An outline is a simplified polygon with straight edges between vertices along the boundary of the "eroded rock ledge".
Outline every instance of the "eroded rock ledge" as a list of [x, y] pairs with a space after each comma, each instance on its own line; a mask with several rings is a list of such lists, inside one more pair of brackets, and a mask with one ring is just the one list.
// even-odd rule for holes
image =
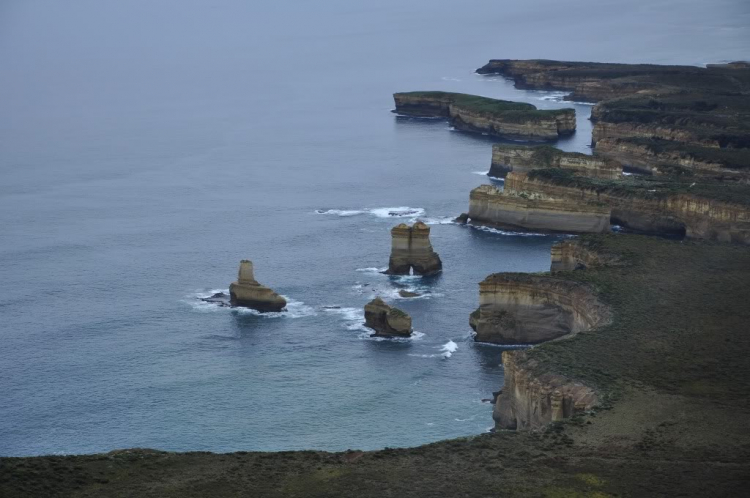
[[622, 174], [622, 166], [615, 161], [600, 157], [574, 152], [564, 152], [554, 147], [547, 145], [531, 146], [495, 144], [492, 150], [492, 161], [488, 176], [504, 178], [509, 172], [526, 173], [536, 169], [559, 168], [572, 170], [591, 177], [614, 179], [620, 178]]
[[562, 136], [572, 134], [576, 128], [575, 109], [539, 110], [531, 104], [506, 101], [458, 93], [425, 91], [400, 93], [394, 94], [395, 112], [403, 115], [419, 117], [439, 117], [448, 119], [452, 126], [460, 130], [487, 134], [507, 138], [531, 140], [555, 140]]
[[578, 270], [582, 270], [590, 268], [596, 268], [604, 266], [619, 266], [624, 263], [619, 256], [602, 250], [589, 240], [568, 240], [555, 243], [551, 248], [551, 261], [550, 272]]
[[552, 422], [559, 421], [590, 410], [598, 404], [597, 393], [591, 388], [560, 375], [536, 373], [536, 361], [530, 360], [524, 351], [503, 351], [502, 356], [504, 371], [504, 385], [493, 410], [493, 417], [496, 429], [531, 430], [542, 427]]
[[439, 273], [442, 269], [442, 263], [437, 253], [433, 250], [430, 240], [430, 227], [418, 220], [412, 227], [402, 223], [391, 230], [392, 240], [392, 247], [387, 274], [398, 275], [408, 275], [413, 270], [414, 274], [427, 276]]
[[479, 308], [471, 314], [470, 325], [476, 331], [475, 341], [499, 344], [536, 344], [563, 337], [594, 328], [609, 322], [611, 318], [609, 309], [597, 299], [592, 289], [585, 284], [553, 277], [520, 273], [497, 273], [489, 276], [479, 284]]

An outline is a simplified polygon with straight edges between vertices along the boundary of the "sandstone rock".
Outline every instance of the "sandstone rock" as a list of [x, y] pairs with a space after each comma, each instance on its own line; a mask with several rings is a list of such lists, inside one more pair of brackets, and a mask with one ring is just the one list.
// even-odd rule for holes
[[588, 241], [580, 240], [570, 240], [554, 243], [551, 249], [551, 272], [577, 270], [606, 266], [618, 266], [624, 264], [617, 255], [609, 254], [595, 247]]
[[591, 288], [581, 283], [545, 276], [515, 273], [497, 273], [489, 276], [480, 283], [480, 307], [470, 315], [470, 325], [476, 332], [475, 341], [502, 344], [536, 344], [597, 327], [609, 322], [611, 318], [609, 309], [597, 300]]
[[598, 404], [598, 396], [593, 389], [560, 375], [537, 373], [538, 365], [529, 359], [524, 351], [503, 351], [502, 356], [504, 371], [504, 384], [493, 410], [493, 417], [496, 429], [534, 430], [555, 421], [559, 421], [590, 410]]
[[575, 171], [582, 175], [599, 178], [616, 179], [622, 177], [622, 166], [616, 162], [602, 157], [597, 157], [580, 153], [564, 152], [549, 145], [531, 146], [495, 144], [492, 151], [492, 162], [488, 176], [505, 178], [508, 172], [526, 173], [536, 169], [559, 168]]
[[530, 104], [506, 101], [465, 94], [445, 92], [426, 91], [398, 93], [394, 94], [395, 112], [404, 115], [419, 117], [438, 117], [447, 118], [452, 126], [460, 130], [493, 135], [502, 137], [529, 140], [555, 140], [562, 136], [574, 133], [576, 128], [575, 109], [541, 110]]
[[412, 269], [415, 275], [432, 275], [442, 271], [442, 263], [439, 257], [432, 247], [429, 239], [430, 227], [419, 221], [411, 227], [403, 223], [391, 229], [392, 241], [392, 247], [387, 274], [400, 275], [408, 275]]
[[252, 261], [247, 260], [241, 260], [238, 279], [229, 286], [231, 306], [237, 306], [251, 308], [263, 312], [277, 312], [282, 310], [287, 304], [285, 299], [267, 287], [260, 284], [254, 278]]
[[407, 298], [411, 298], [420, 296], [420, 294], [415, 292], [408, 291], [403, 289], [402, 289], [398, 292], [400, 297]]
[[600, 233], [608, 231], [610, 226], [610, 208], [597, 201], [577, 198], [569, 195], [554, 195], [528, 188], [526, 175], [512, 172], [507, 175], [504, 190], [500, 190], [492, 185], [483, 185], [471, 191], [470, 198], [469, 216], [473, 224], [495, 226], [501, 228], [535, 230], [570, 233]]
[[381, 298], [377, 297], [365, 305], [365, 325], [375, 331], [375, 336], [410, 336], [412, 332], [411, 317], [400, 309], [387, 305]]

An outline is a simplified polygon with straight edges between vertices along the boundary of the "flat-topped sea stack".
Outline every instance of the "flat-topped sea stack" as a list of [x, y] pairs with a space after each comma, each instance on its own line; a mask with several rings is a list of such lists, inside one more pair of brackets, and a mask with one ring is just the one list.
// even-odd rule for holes
[[495, 144], [492, 150], [492, 161], [488, 176], [504, 178], [510, 172], [526, 173], [536, 169], [561, 168], [575, 171], [585, 176], [612, 179], [616, 179], [622, 177], [622, 166], [615, 161], [602, 157], [573, 152], [564, 152], [550, 145], [527, 146], [517, 145]]
[[437, 253], [433, 250], [430, 240], [430, 227], [418, 220], [412, 227], [402, 223], [391, 230], [392, 242], [392, 247], [387, 274], [396, 275], [409, 275], [412, 271], [416, 275], [430, 276], [442, 271], [442, 263]]
[[390, 306], [377, 296], [375, 299], [365, 305], [365, 325], [375, 331], [374, 336], [386, 336], [407, 337], [412, 334], [412, 323], [411, 318], [408, 314], [397, 308]]
[[527, 187], [528, 175], [512, 172], [507, 174], [505, 185], [503, 191], [492, 185], [482, 185], [472, 190], [470, 196], [469, 217], [472, 224], [492, 226], [498, 228], [570, 233], [601, 233], [609, 230], [611, 210], [608, 206], [594, 199], [583, 199], [568, 195], [558, 195], [554, 193], [538, 191]]
[[236, 306], [250, 308], [262, 312], [279, 312], [288, 304], [284, 298], [269, 288], [260, 284], [255, 280], [253, 272], [253, 263], [248, 260], [242, 260], [240, 264], [239, 272], [237, 281], [230, 284], [230, 302], [232, 306]]
[[476, 342], [486, 342], [498, 344], [535, 344], [559, 338], [594, 328], [609, 321], [610, 315], [608, 308], [599, 302], [590, 287], [581, 283], [546, 276], [518, 273], [497, 273], [489, 276], [479, 284], [479, 307], [470, 315], [470, 324], [476, 333], [475, 338]]
[[394, 94], [395, 112], [402, 115], [421, 117], [435, 117], [446, 118], [452, 126], [459, 130], [486, 134], [505, 138], [543, 141], [556, 140], [561, 136], [570, 135], [576, 131], [575, 109], [539, 110], [531, 104], [500, 100], [458, 93], [430, 91], [400, 93]]

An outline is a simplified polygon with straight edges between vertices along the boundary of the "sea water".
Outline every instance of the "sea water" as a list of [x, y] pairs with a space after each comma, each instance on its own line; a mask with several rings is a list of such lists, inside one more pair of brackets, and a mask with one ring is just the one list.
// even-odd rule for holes
[[[472, 73], [492, 57], [700, 64], [738, 59], [748, 56], [748, 8], [745, 1], [551, 1], [290, 1], [6, 1], [0, 6], [0, 438], [0, 455], [100, 452], [129, 447], [208, 451], [373, 448], [413, 445], [484, 432], [492, 425], [491, 404], [481, 401], [502, 385], [501, 348], [474, 343], [467, 319], [478, 303], [478, 282], [494, 271], [546, 271], [555, 237], [464, 227], [450, 221], [468, 208], [469, 190], [490, 180], [474, 173], [488, 171], [494, 139], [453, 131], [445, 121], [404, 118], [392, 114], [392, 92], [416, 90], [456, 91], [534, 103], [541, 108], [576, 107], [579, 132], [558, 144], [565, 150], [590, 152], [590, 105], [564, 103], [564, 93], [520, 91], [503, 78]], [[392, 225], [418, 219], [428, 222], [445, 270], [435, 278], [385, 276]], [[264, 314], [206, 303], [199, 299], [228, 288], [242, 259], [253, 259], [257, 279], [288, 298], [287, 311]], [[363, 304], [378, 295], [412, 315], [415, 333], [411, 339], [373, 339], [363, 325]], [[401, 298], [402, 289], [420, 294], [415, 298]]]

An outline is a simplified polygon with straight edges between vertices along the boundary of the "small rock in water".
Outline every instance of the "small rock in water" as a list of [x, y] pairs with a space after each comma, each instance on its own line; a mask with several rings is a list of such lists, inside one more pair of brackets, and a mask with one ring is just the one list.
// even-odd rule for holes
[[415, 292], [409, 291], [403, 289], [398, 292], [401, 297], [406, 298], [418, 297], [420, 294]]
[[465, 224], [469, 221], [469, 217], [467, 213], [463, 213], [457, 217], [454, 221], [461, 224]]

